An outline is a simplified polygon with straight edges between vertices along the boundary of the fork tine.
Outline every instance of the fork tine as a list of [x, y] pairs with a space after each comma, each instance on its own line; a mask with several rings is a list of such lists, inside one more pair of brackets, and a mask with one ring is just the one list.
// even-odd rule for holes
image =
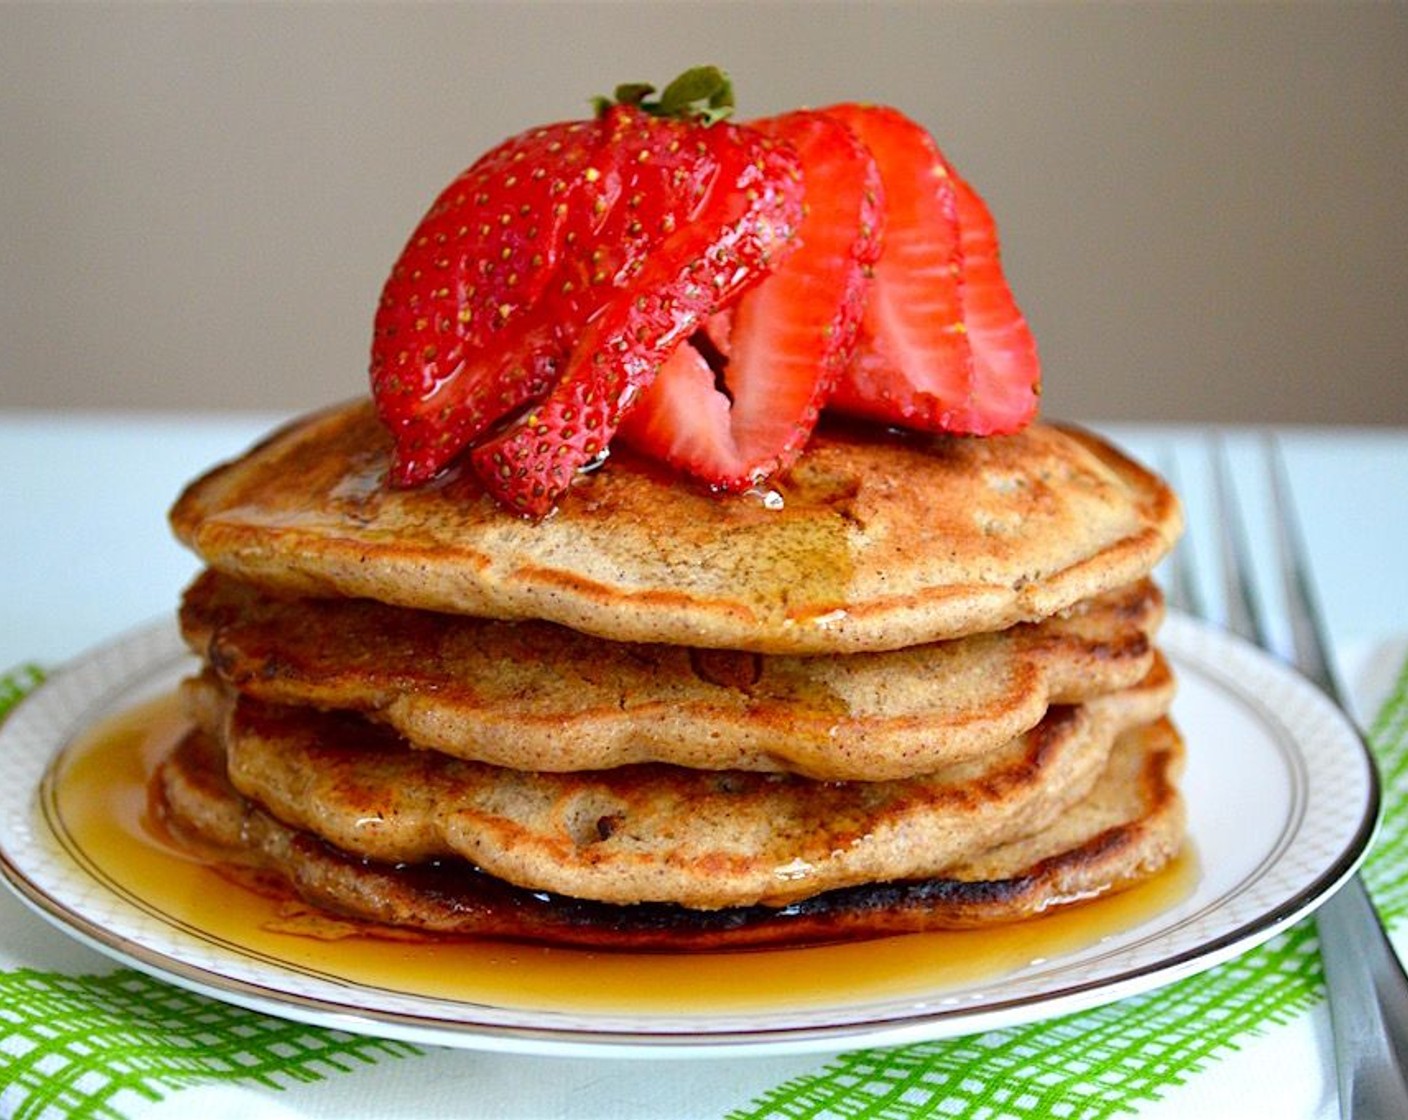
[[[1185, 532], [1166, 560], [1168, 577], [1165, 583], [1165, 593], [1169, 605], [1186, 614], [1200, 618], [1208, 618], [1207, 609], [1195, 576], [1197, 566], [1193, 548], [1192, 532]], [[1161, 463], [1161, 471], [1175, 493], [1182, 493], [1176, 459], [1170, 451]]]
[[1212, 458], [1215, 509], [1221, 574], [1224, 593], [1227, 629], [1267, 649], [1269, 643], [1268, 630], [1258, 601], [1252, 589], [1250, 554], [1245, 528], [1232, 477], [1225, 441], [1219, 433], [1214, 440]]
[[[1334, 1038], [1341, 1116], [1349, 1120], [1408, 1115], [1408, 977], [1388, 940], [1360, 876], [1354, 875], [1317, 911], [1316, 920]], [[1283, 454], [1269, 433], [1263, 441], [1275, 529], [1277, 555], [1298, 669], [1338, 702], [1343, 702], [1326, 653], [1326, 634], [1314, 594], [1303, 539], [1295, 516]]]
[[1269, 432], [1263, 439], [1264, 456], [1267, 461], [1276, 533], [1276, 545], [1296, 660], [1300, 671], [1343, 706], [1343, 698], [1326, 653], [1328, 646], [1316, 595], [1309, 573], [1304, 540], [1290, 495], [1288, 476], [1280, 444]]

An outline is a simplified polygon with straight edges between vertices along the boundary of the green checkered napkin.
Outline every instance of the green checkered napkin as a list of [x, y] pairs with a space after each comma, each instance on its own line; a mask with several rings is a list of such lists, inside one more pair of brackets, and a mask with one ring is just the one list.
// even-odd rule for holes
[[[765, 1094], [729, 1120], [793, 1120], [818, 1116], [904, 1120], [934, 1115], [974, 1119], [991, 1116], [1101, 1118], [1128, 1112], [1238, 1047], [1239, 1041], [1302, 1012], [1323, 998], [1313, 924], [1306, 921], [1237, 959], [1160, 991], [1054, 1020], [951, 1040], [846, 1054]], [[420, 1055], [415, 1046], [285, 1022], [193, 995], [127, 969], [95, 977], [26, 970], [0, 973], [0, 1116], [121, 1118], [190, 1086], [227, 1084], [279, 1088], [327, 1079], [366, 1065]], [[1408, 908], [1408, 663], [1368, 735], [1385, 775], [1386, 825], [1363, 873], [1387, 922], [1394, 926]], [[28, 667], [0, 679], [0, 716], [42, 678], [38, 670]]]

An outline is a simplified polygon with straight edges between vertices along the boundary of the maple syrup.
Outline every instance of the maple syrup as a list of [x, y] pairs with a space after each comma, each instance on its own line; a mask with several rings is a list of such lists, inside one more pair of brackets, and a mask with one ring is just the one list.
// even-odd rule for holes
[[604, 1013], [714, 1014], [835, 1006], [962, 988], [996, 979], [1031, 964], [1081, 950], [1133, 927], [1189, 896], [1197, 879], [1196, 859], [1186, 853], [1157, 875], [1130, 889], [1033, 919], [983, 930], [935, 932], [816, 947], [685, 954], [588, 951], [485, 940], [445, 939], [410, 932], [404, 937], [368, 936], [362, 927], [291, 904], [275, 894], [238, 885], [199, 853], [175, 841], [149, 809], [148, 788], [152, 770], [188, 729], [174, 696], [148, 702], [103, 722], [65, 751], [50, 775], [47, 789], [56, 822], [96, 875], [172, 923], [289, 969], [338, 978], [367, 988], [509, 1008]]

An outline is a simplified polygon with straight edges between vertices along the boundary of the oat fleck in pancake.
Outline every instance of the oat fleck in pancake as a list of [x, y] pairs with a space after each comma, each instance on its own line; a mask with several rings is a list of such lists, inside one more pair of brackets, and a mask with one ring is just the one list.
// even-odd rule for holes
[[788, 771], [822, 779], [889, 780], [923, 774], [999, 746], [1035, 725], [1051, 703], [1071, 703], [1136, 684], [1147, 674], [1154, 656], [1150, 637], [1162, 616], [1162, 597], [1148, 580], [1123, 588], [1040, 623], [903, 650], [845, 656], [797, 657], [606, 641], [547, 623], [494, 621], [388, 607], [368, 600], [280, 598], [209, 571], [187, 589], [180, 616], [186, 640], [234, 688], [261, 701], [368, 712], [396, 729], [414, 745], [460, 757], [523, 770], [587, 770], [654, 761], [695, 768]]
[[1053, 707], [1037, 727], [998, 750], [926, 777], [887, 782], [818, 782], [792, 776], [646, 765], [564, 774], [515, 771], [408, 749], [388, 731], [355, 716], [264, 704], [244, 696], [211, 699], [209, 681], [191, 685], [202, 721], [223, 741], [234, 787], [288, 825], [313, 832], [346, 852], [382, 862], [416, 863], [452, 855], [517, 885], [610, 902], [668, 901], [702, 909], [755, 904], [777, 905], [858, 883], [935, 876], [993, 846], [1044, 828], [1090, 792], [1119, 733], [1162, 716], [1172, 696], [1172, 680], [1161, 660], [1140, 685], [1074, 706]]
[[456, 860], [397, 867], [352, 858], [313, 836], [284, 825], [240, 796], [227, 779], [223, 752], [208, 736], [193, 732], [160, 767], [157, 787], [172, 826], [202, 845], [215, 845], [226, 861], [274, 872], [311, 905], [368, 922], [445, 934], [512, 938], [595, 948], [680, 951], [802, 944], [950, 928], [967, 928], [1021, 919], [1112, 890], [1157, 872], [1179, 852], [1185, 810], [1175, 784], [1183, 766], [1183, 743], [1166, 719], [1123, 733], [1091, 795], [1044, 832], [983, 854], [943, 878], [868, 885], [828, 892], [782, 908], [746, 907], [702, 911], [665, 904], [612, 905], [517, 889]]
[[611, 639], [778, 653], [848, 652], [890, 649], [988, 631], [1050, 615], [1147, 575], [1181, 530], [1177, 500], [1161, 481], [1088, 432], [1035, 424], [1016, 435], [983, 439], [897, 435], [830, 427], [816, 434], [798, 465], [774, 483], [774, 495], [712, 496], [623, 454], [578, 481], [552, 518], [532, 524], [506, 514], [467, 477], [449, 476], [433, 486], [403, 491], [386, 486], [390, 440], [367, 403], [358, 403], [302, 419], [190, 485], [171, 511], [176, 534], [213, 567], [255, 583], [300, 594], [368, 597], [395, 605], [498, 618], [539, 618]]

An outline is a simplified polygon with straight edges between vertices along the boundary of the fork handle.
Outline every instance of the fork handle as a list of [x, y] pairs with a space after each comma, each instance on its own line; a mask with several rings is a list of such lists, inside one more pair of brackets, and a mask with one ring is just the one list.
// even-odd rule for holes
[[1408, 1060], [1408, 986], [1402, 965], [1388, 941], [1360, 877], [1355, 874], [1317, 911], [1316, 920], [1333, 1027], [1342, 1115], [1369, 1118], [1408, 1117], [1408, 1084], [1403, 1063]]

